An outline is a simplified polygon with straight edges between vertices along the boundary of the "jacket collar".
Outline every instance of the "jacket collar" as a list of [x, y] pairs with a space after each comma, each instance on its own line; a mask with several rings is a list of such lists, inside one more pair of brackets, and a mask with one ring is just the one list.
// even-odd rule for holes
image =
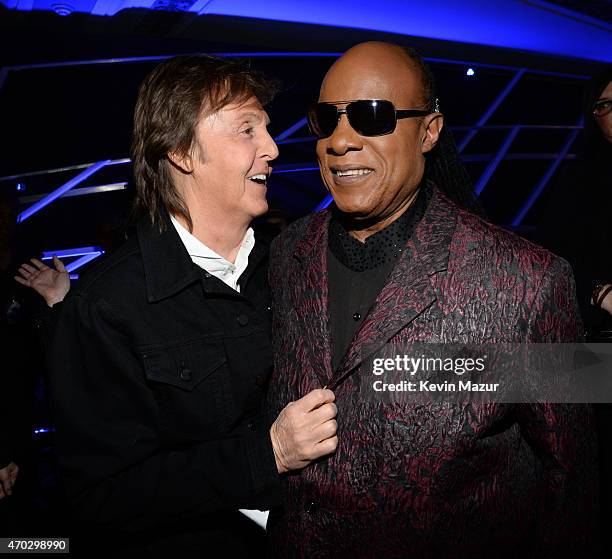
[[310, 258], [314, 251], [319, 252], [327, 249], [328, 232], [329, 222], [331, 218], [331, 211], [329, 208], [325, 210], [312, 215], [304, 234], [296, 243], [294, 249], [294, 256], [301, 261], [305, 261]]
[[158, 225], [153, 223], [148, 216], [141, 218], [137, 225], [137, 236], [142, 256], [146, 283], [147, 296], [148, 302], [156, 302], [171, 296], [201, 278], [201, 273], [193, 263], [186, 249], [167, 215], [164, 221], [165, 228], [161, 233]]
[[[455, 228], [457, 206], [450, 200], [434, 185], [430, 183], [433, 192], [424, 216], [416, 228], [408, 244], [414, 240], [425, 258], [427, 267], [431, 270], [445, 268], [449, 257], [448, 243]], [[294, 256], [301, 261], [306, 261], [322, 251], [327, 251], [327, 246], [329, 222], [331, 218], [331, 211], [327, 209], [311, 216], [303, 236], [296, 243], [294, 249]], [[429, 230], [434, 222], [436, 226], [433, 231]], [[407, 262], [407, 258], [402, 258], [402, 262]]]
[[458, 207], [433, 186], [433, 194], [423, 217], [408, 241], [404, 251], [351, 344], [346, 355], [337, 371], [332, 372], [328, 304], [327, 244], [330, 210], [313, 215], [302, 237], [295, 244], [294, 255], [302, 264], [303, 281], [307, 284], [307, 288], [297, 290], [295, 303], [298, 316], [305, 322], [300, 326], [312, 336], [318, 345], [313, 369], [322, 385], [337, 386], [365, 360], [436, 301], [437, 295], [434, 286], [434, 275], [447, 269], [452, 238], [456, 225]]
[[[164, 230], [160, 233], [158, 225], [152, 223], [149, 217], [144, 217], [137, 223], [137, 236], [142, 256], [145, 278], [147, 296], [148, 302], [156, 302], [172, 296], [191, 284], [204, 279], [204, 290], [209, 293], [220, 292], [240, 296], [239, 294], [219, 280], [211, 276], [193, 262], [170, 219], [167, 215], [164, 222], [165, 226]], [[267, 247], [257, 240], [250, 254], [247, 268], [240, 277], [240, 282], [242, 289], [267, 254]]]

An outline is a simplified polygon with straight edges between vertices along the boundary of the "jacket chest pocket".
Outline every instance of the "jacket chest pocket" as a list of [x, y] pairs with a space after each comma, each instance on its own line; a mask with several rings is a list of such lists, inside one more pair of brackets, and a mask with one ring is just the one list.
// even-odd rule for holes
[[214, 437], [226, 429], [228, 420], [225, 416], [227, 397], [224, 389], [223, 376], [226, 372], [227, 360], [222, 341], [196, 340], [184, 343], [152, 348], [144, 348], [140, 350], [145, 376], [159, 407], [160, 428], [162, 437], [177, 443], [204, 439], [210, 436]]

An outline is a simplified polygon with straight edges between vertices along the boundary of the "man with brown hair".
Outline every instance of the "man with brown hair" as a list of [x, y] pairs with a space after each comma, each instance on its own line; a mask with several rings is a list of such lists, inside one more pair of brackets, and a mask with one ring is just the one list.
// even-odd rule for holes
[[137, 234], [85, 276], [62, 304], [51, 343], [50, 364], [60, 472], [70, 501], [82, 525], [92, 525], [91, 550], [107, 543], [182, 556], [197, 552], [213, 557], [249, 557], [257, 554], [237, 509], [266, 509], [282, 501], [280, 473], [299, 469], [336, 448], [333, 392], [318, 388], [285, 408], [270, 426], [260, 407], [272, 365], [269, 338], [270, 305], [266, 281], [267, 251], [249, 226], [252, 219], [266, 212], [266, 182], [279, 151], [267, 131], [268, 117], [262, 106], [269, 97], [269, 83], [245, 65], [209, 57], [177, 57], [159, 65], [141, 85], [135, 113], [133, 155], [138, 208], [144, 214], [137, 226]]

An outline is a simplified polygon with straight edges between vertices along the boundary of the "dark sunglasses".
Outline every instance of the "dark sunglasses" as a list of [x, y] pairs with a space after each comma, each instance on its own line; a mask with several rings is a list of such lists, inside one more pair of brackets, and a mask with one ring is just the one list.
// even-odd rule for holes
[[[438, 102], [436, 98], [434, 111], [428, 110], [396, 110], [392, 102], [387, 100], [358, 100], [347, 102], [342, 101], [333, 103], [318, 103], [312, 106], [308, 113], [308, 123], [313, 134], [320, 138], [325, 138], [332, 135], [342, 114], [346, 114], [350, 125], [357, 133], [363, 136], [378, 136], [392, 133], [396, 129], [397, 119], [424, 116], [438, 110]], [[342, 110], [335, 105], [339, 104], [347, 104]]]

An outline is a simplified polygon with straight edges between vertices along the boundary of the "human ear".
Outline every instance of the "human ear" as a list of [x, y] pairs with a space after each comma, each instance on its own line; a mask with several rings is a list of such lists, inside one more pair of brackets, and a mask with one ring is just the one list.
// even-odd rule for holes
[[444, 125], [444, 118], [442, 114], [436, 112], [426, 117], [423, 123], [425, 129], [423, 132], [421, 149], [422, 153], [426, 153], [432, 150], [437, 143], [442, 129]]
[[174, 150], [167, 153], [167, 157], [170, 162], [175, 168], [183, 173], [187, 174], [191, 174], [194, 168], [192, 155], [191, 150], [184, 152], [178, 150]]

